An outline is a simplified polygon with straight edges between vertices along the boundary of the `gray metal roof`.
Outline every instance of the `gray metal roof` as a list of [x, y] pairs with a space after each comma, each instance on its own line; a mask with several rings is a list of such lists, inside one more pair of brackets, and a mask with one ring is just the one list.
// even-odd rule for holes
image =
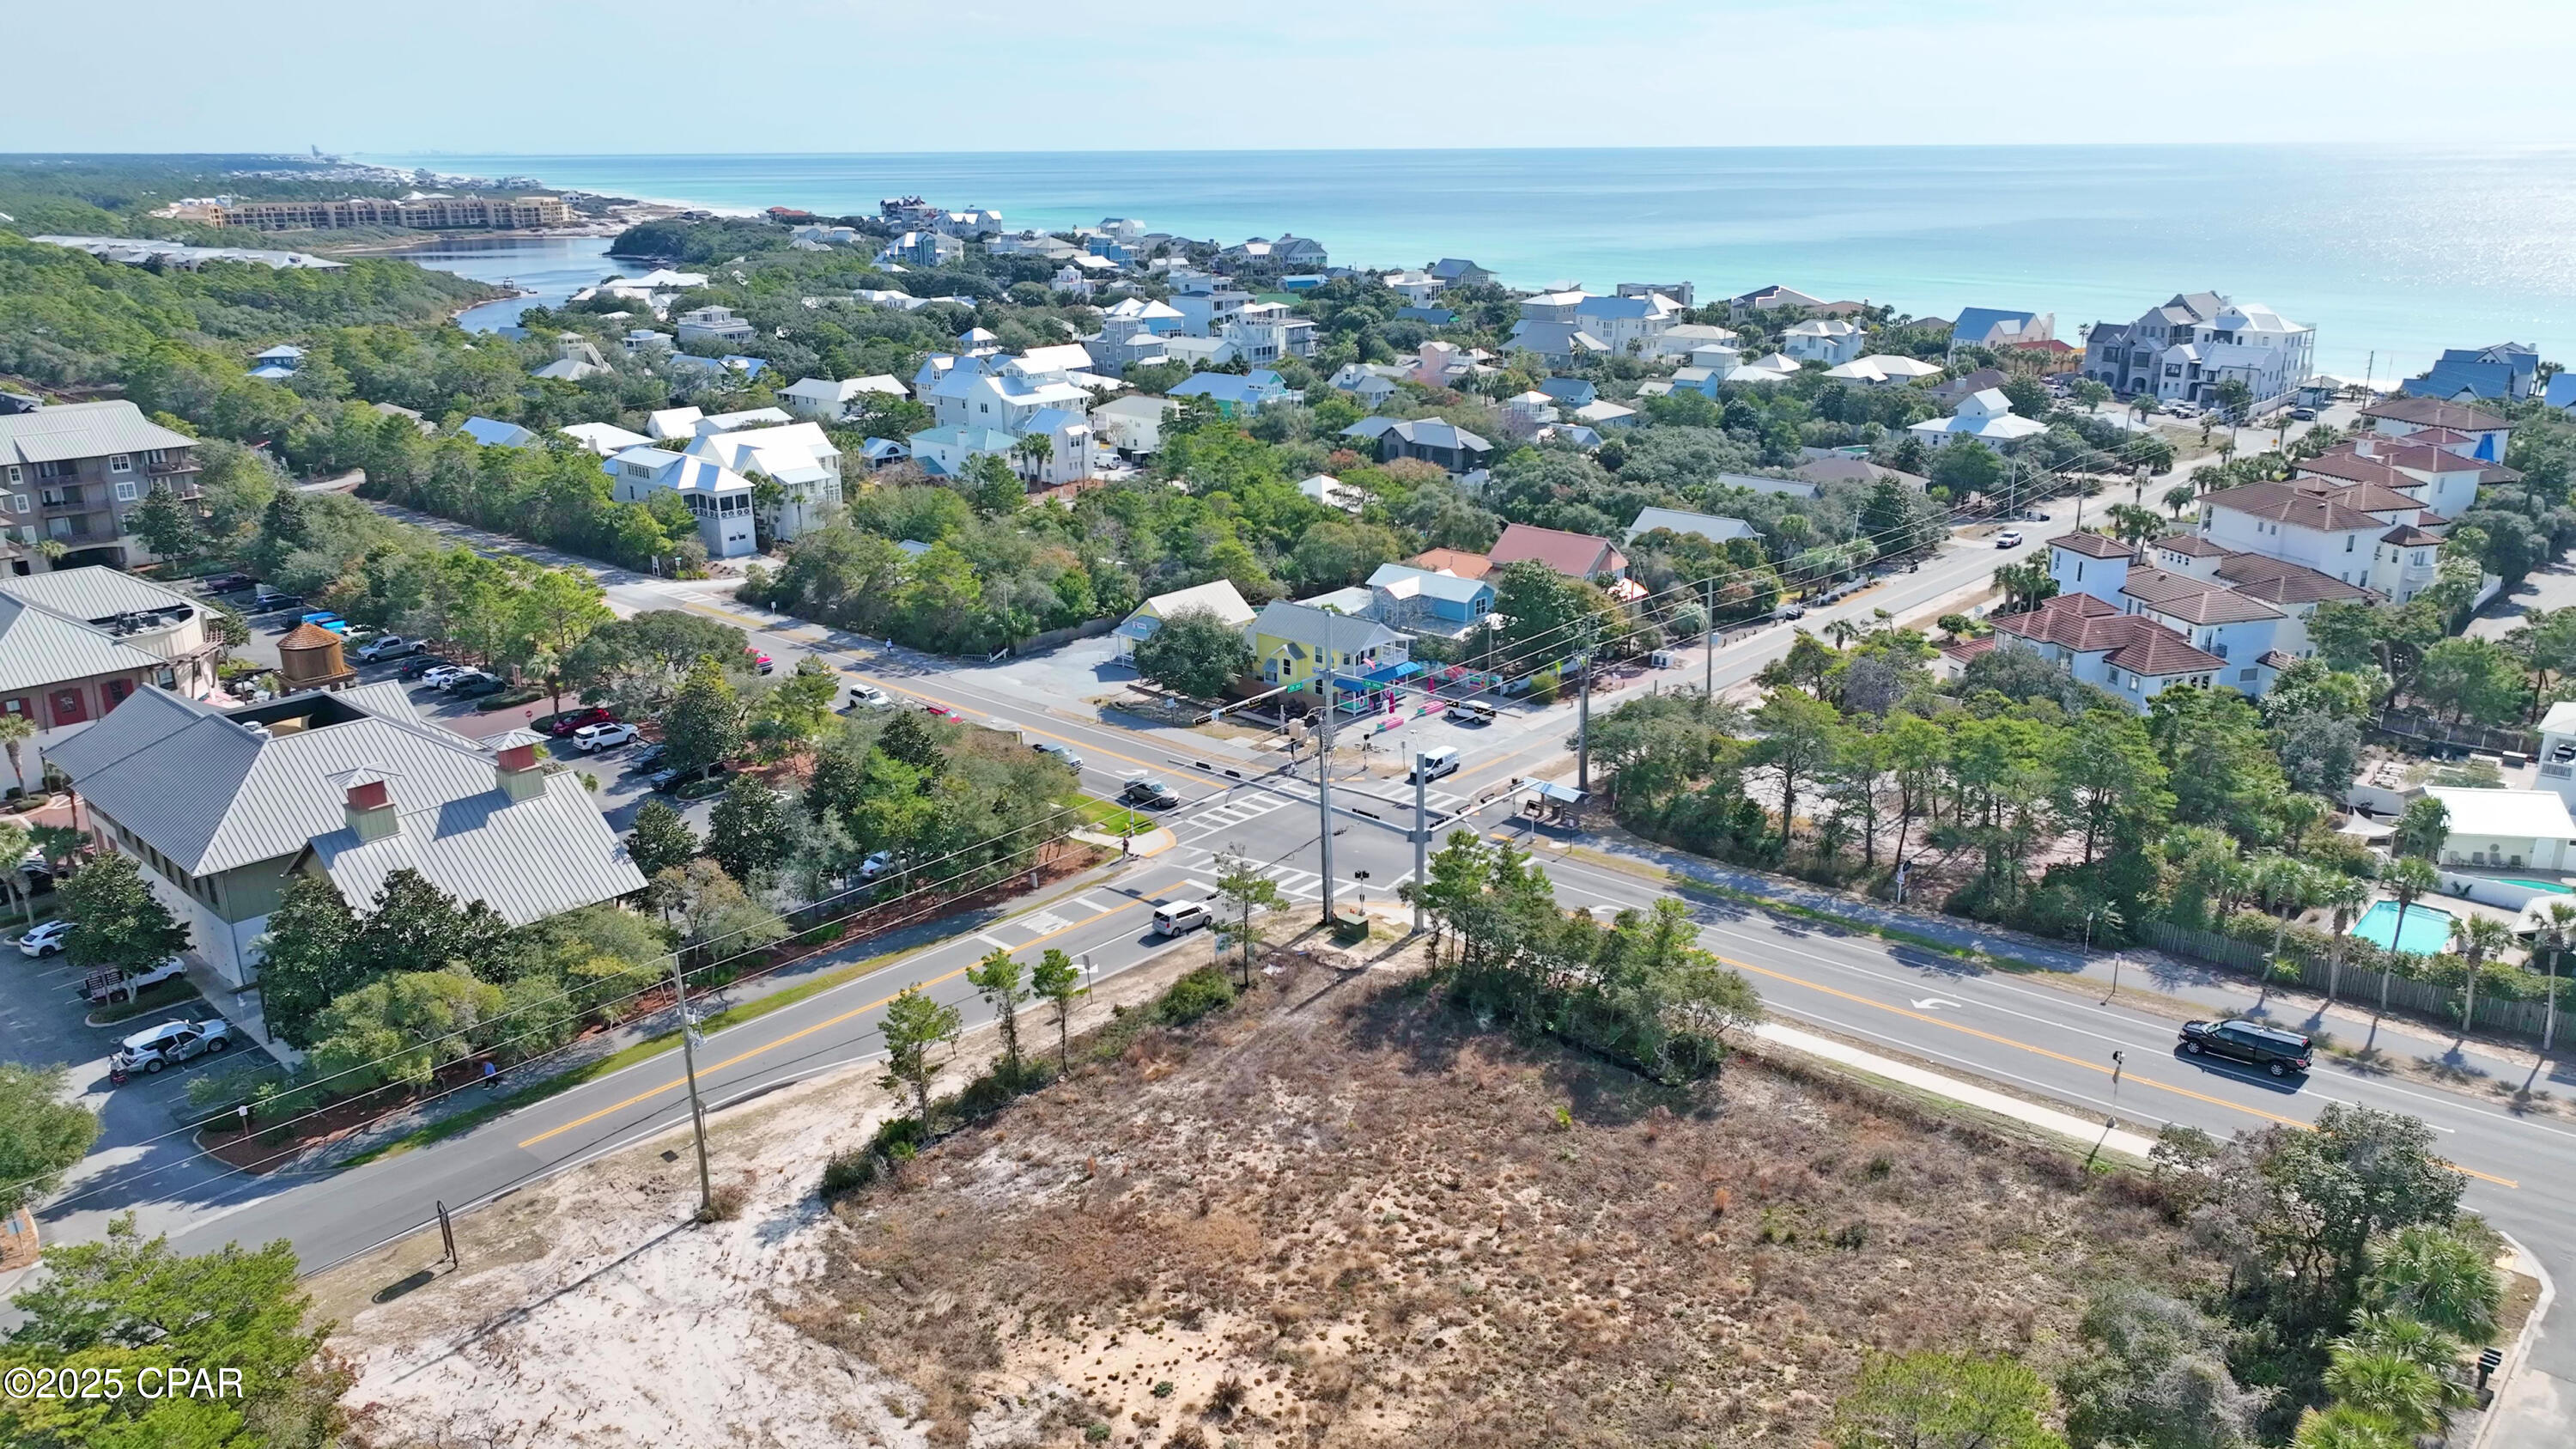
[[[299, 856], [310, 843], [348, 899], [363, 905], [386, 873], [408, 865], [462, 900], [485, 900], [515, 922], [623, 894], [644, 884], [576, 777], [551, 777], [545, 797], [513, 806], [498, 786], [497, 759], [488, 748], [419, 719], [399, 685], [378, 683], [331, 694], [309, 694], [229, 713], [149, 689], [50, 752], [94, 806], [192, 875], [206, 875], [262, 861]], [[361, 770], [384, 780], [403, 826], [397, 837], [362, 848], [347, 833], [344, 778]], [[253, 723], [281, 724], [300, 710], [319, 724], [262, 736]]]
[[70, 619], [90, 620], [181, 605], [201, 608], [196, 599], [107, 566], [91, 566], [16, 577], [0, 576], [0, 591]]
[[1649, 506], [1642, 508], [1625, 535], [1627, 540], [1632, 541], [1644, 534], [1661, 529], [1680, 534], [1696, 535], [1708, 541], [1721, 543], [1733, 539], [1753, 536], [1756, 532], [1745, 520], [1675, 509]]
[[132, 401], [113, 400], [44, 406], [32, 412], [0, 416], [0, 463], [27, 464], [192, 446], [194, 440], [149, 421]]
[[[565, 771], [549, 774], [543, 794], [516, 804], [496, 788], [399, 814], [400, 830], [384, 839], [364, 844], [346, 827], [312, 839], [312, 856], [347, 901], [362, 904], [377, 900], [388, 875], [409, 868], [461, 901], [483, 901], [516, 926], [641, 890], [647, 883], [575, 774]], [[391, 785], [399, 803], [403, 781]]]
[[1247, 628], [1253, 634], [1346, 654], [1401, 640], [1403, 636], [1381, 624], [1299, 603], [1280, 601], [1269, 604]]
[[15, 597], [0, 594], [0, 692], [21, 692], [102, 675], [163, 668], [167, 660], [129, 645], [86, 623], [69, 620]]

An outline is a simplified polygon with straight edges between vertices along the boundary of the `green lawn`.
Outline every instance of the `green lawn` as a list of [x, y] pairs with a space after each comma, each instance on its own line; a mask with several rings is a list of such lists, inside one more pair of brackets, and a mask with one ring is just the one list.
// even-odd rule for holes
[[89, 1015], [93, 1023], [103, 1026], [200, 997], [201, 993], [195, 985], [182, 976], [144, 988], [131, 999], [100, 1007]]
[[1093, 831], [1113, 835], [1143, 835], [1157, 828], [1156, 822], [1151, 818], [1110, 801], [1085, 796], [1079, 798], [1075, 807], [1082, 813]]

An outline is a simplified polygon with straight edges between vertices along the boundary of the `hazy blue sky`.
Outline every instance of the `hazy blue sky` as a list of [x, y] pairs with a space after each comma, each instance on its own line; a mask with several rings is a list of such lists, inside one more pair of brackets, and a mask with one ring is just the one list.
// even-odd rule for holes
[[2312, 140], [2568, 140], [2576, 109], [2565, 80], [2576, 63], [2576, 3], [2544, 0], [1587, 0], [1296, 0], [1292, 3], [1020, 0], [770, 0], [751, 6], [684, 0], [451, 0], [430, 7], [277, 0], [242, 8], [186, 0], [12, 6], [11, 103], [0, 146], [12, 150], [452, 150], [490, 153], [1011, 150]]

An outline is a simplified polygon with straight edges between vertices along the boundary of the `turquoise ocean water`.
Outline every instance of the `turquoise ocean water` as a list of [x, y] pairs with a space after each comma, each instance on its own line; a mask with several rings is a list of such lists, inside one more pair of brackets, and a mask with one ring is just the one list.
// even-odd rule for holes
[[1829, 298], [1863, 298], [1946, 317], [1971, 304], [2056, 312], [2061, 337], [2092, 320], [2128, 320], [2177, 291], [2210, 289], [2269, 305], [2317, 328], [2320, 369], [2353, 376], [2419, 372], [2440, 348], [2520, 339], [2576, 363], [2576, 148], [2482, 150], [2255, 146], [2129, 147], [1952, 147], [844, 155], [368, 156], [371, 161], [477, 175], [529, 174], [555, 185], [739, 211], [782, 205], [828, 214], [873, 211], [880, 197], [916, 192], [941, 205], [998, 207], [1009, 223], [1055, 228], [1129, 215], [1153, 229], [1229, 241], [1288, 230], [1323, 240], [1337, 265], [1417, 265], [1443, 255], [1470, 257], [1516, 285], [1692, 280], [1703, 302], [1778, 281]]

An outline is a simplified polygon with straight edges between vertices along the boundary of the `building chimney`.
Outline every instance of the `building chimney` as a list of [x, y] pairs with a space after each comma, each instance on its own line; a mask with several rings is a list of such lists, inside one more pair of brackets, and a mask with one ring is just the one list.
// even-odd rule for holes
[[545, 789], [545, 770], [537, 749], [548, 737], [522, 727], [486, 741], [497, 753], [496, 784], [513, 804], [536, 799]]
[[370, 844], [394, 836], [400, 829], [396, 807], [389, 794], [389, 775], [369, 766], [331, 777], [344, 791], [344, 805], [347, 827], [361, 844]]

